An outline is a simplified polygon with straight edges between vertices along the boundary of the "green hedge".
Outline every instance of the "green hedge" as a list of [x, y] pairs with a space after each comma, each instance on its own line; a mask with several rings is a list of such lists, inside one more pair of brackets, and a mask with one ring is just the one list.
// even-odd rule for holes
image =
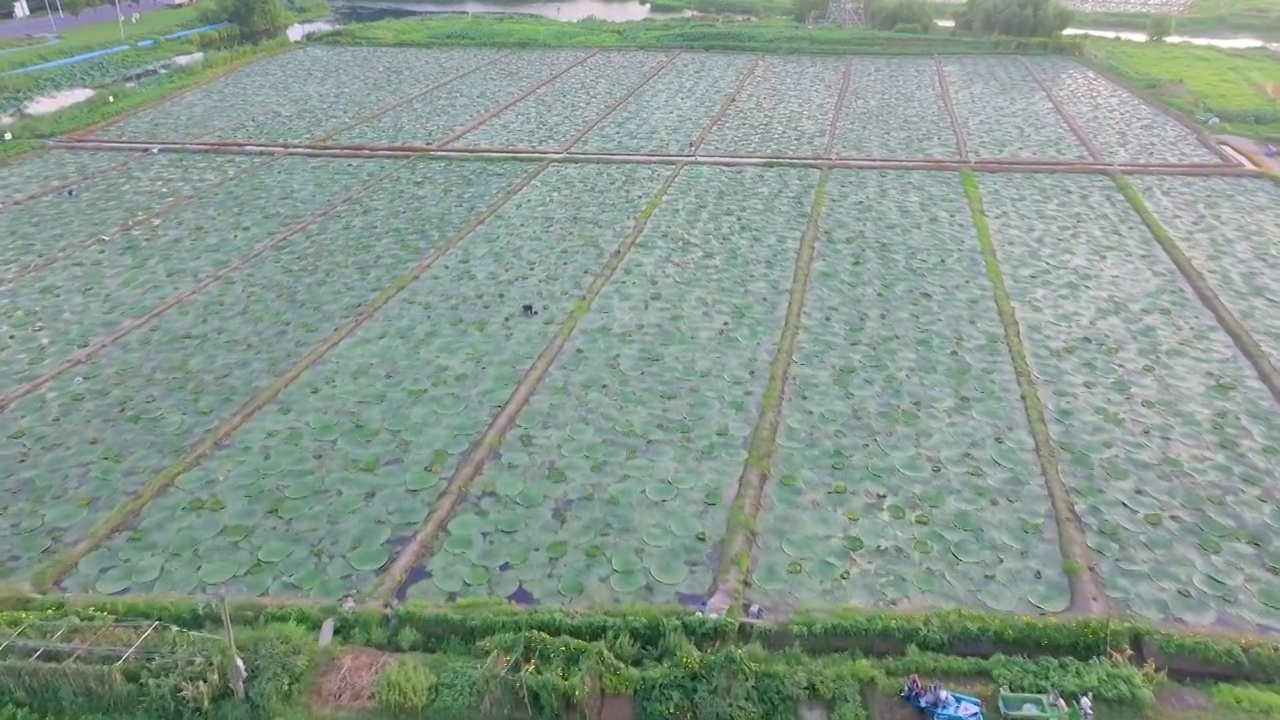
[[[673, 632], [703, 650], [729, 643], [757, 643], [773, 651], [798, 646], [811, 655], [858, 653], [873, 656], [902, 655], [909, 649], [959, 656], [985, 657], [997, 654], [1089, 660], [1117, 656], [1148, 659], [1179, 674], [1267, 682], [1280, 675], [1280, 644], [1226, 636], [1167, 632], [1141, 623], [1099, 618], [1058, 619], [1034, 616], [1006, 616], [955, 610], [931, 613], [905, 613], [846, 609], [824, 613], [815, 611], [794, 616], [785, 623], [758, 623], [697, 617], [680, 607], [618, 607], [585, 614], [522, 608], [494, 602], [460, 603], [443, 608], [409, 603], [387, 611], [363, 608], [348, 612], [334, 606], [241, 601], [231, 603], [231, 614], [238, 628], [285, 623], [316, 633], [327, 616], [339, 617], [335, 634], [339, 641], [399, 652], [474, 653], [478, 643], [493, 637], [533, 631], [589, 642], [627, 635], [643, 657], [661, 653]], [[20, 597], [0, 598], [0, 610], [61, 614], [95, 612], [117, 617], [155, 619], [188, 629], [219, 629], [221, 621], [216, 606], [187, 599]]]

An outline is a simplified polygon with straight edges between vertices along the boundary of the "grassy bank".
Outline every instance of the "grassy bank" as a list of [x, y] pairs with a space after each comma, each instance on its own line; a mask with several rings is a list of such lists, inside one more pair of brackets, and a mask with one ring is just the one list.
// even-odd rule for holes
[[[284, 720], [338, 716], [462, 718], [562, 718], [568, 709], [590, 718], [769, 720], [793, 717], [800, 702], [819, 702], [836, 720], [872, 720], [897, 707], [896, 693], [905, 675], [915, 672], [992, 701], [1000, 685], [1031, 693], [1055, 689], [1072, 699], [1092, 691], [1100, 717], [1144, 718], [1158, 709], [1157, 692], [1168, 689], [1161, 670], [1175, 657], [1239, 678], [1275, 677], [1277, 647], [1206, 636], [1176, 636], [1120, 620], [1004, 617], [954, 611], [922, 614], [847, 610], [775, 624], [693, 616], [687, 609], [643, 607], [571, 613], [524, 609], [497, 602], [459, 603], [442, 609], [408, 603], [391, 610], [235, 602], [228, 608], [237, 650], [248, 671], [247, 700], [235, 701], [226, 681], [232, 667], [219, 606], [193, 599], [55, 598], [0, 598], [0, 632], [9, 637], [21, 627], [26, 643], [0, 665], [0, 717], [27, 720], [49, 717], [112, 720], [183, 717]], [[25, 660], [70, 619], [61, 637], [73, 649], [110, 625], [110, 643], [126, 645], [158, 621], [141, 657], [116, 667], [117, 654], [65, 663], [70, 650], [50, 649], [43, 664]], [[1279, 702], [1272, 689], [1240, 683], [1203, 686], [1207, 717], [1225, 718], [1239, 707], [1258, 713]], [[326, 618], [333, 618], [333, 645], [320, 649], [316, 639]]]
[[[0, 54], [0, 73], [19, 68], [56, 60], [88, 52], [115, 47], [125, 43], [131, 44], [221, 20], [214, 11], [213, 3], [207, 2], [180, 8], [165, 8], [144, 12], [136, 24], [126, 22], [124, 26], [125, 40], [121, 41], [119, 26], [115, 21], [91, 24], [58, 32], [59, 43], [17, 50]], [[286, 0], [285, 5], [292, 23], [329, 16], [331, 11], [327, 0]], [[180, 54], [185, 47], [176, 43], [165, 44], [172, 55]]]
[[1123, 78], [1153, 98], [1193, 117], [1217, 116], [1221, 122], [1211, 128], [1214, 133], [1230, 133], [1259, 138], [1280, 138], [1280, 64], [1271, 53], [1263, 50], [1228, 50], [1177, 44], [1090, 40], [1087, 55], [1090, 62]]
[[490, 18], [402, 18], [344, 27], [314, 37], [316, 42], [347, 45], [430, 47], [479, 45], [497, 47], [568, 47], [719, 50], [763, 52], [895, 54], [958, 54], [1004, 52], [1076, 52], [1084, 44], [1069, 40], [1019, 40], [1007, 38], [976, 39], [891, 33], [871, 30], [847, 30], [829, 26], [810, 28], [782, 19], [721, 23], [692, 20], [652, 20], [624, 23], [585, 21], [571, 24], [538, 17], [514, 16]]

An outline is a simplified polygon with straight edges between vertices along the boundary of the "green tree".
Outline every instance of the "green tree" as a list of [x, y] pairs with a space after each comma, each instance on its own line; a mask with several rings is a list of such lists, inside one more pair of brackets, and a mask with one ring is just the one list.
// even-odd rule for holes
[[927, 0], [872, 0], [867, 7], [869, 24], [877, 29], [890, 30], [908, 28], [917, 28], [915, 32], [929, 32], [933, 24], [933, 16], [931, 8]]
[[238, 27], [240, 36], [244, 41], [254, 43], [277, 38], [283, 34], [289, 23], [288, 18], [281, 0], [219, 0], [218, 9], [226, 20]]
[[796, 22], [806, 23], [814, 12], [821, 14], [826, 12], [828, 4], [828, 0], [792, 0], [793, 12]]
[[1147, 38], [1151, 41], [1162, 41], [1174, 33], [1174, 16], [1167, 14], [1155, 14], [1150, 17], [1147, 26]]
[[984, 35], [1000, 35], [1014, 37], [1057, 37], [1074, 21], [1074, 13], [1060, 4], [1057, 0], [967, 0], [965, 7], [956, 15], [956, 26], [958, 30]]

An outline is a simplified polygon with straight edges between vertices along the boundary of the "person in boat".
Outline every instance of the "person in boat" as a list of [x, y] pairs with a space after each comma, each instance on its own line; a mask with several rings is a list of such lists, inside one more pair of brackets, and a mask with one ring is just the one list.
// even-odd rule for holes
[[905, 696], [910, 699], [916, 699], [922, 697], [924, 692], [923, 687], [918, 675], [912, 673], [907, 680], [904, 690]]
[[946, 689], [939, 686], [934, 707], [938, 709], [943, 710], [950, 708], [955, 702], [950, 693]]

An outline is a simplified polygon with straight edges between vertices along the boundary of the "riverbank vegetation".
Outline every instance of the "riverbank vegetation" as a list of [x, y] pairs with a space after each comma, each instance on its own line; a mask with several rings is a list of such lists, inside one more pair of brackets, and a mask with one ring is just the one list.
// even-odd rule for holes
[[1102, 69], [1118, 75], [1150, 98], [1203, 121], [1216, 117], [1218, 121], [1209, 129], [1218, 133], [1228, 133], [1260, 138], [1280, 138], [1280, 64], [1270, 52], [1263, 50], [1229, 50], [1185, 44], [1143, 43], [1093, 39], [1088, 42], [1087, 58]]
[[[160, 41], [161, 36], [184, 30], [229, 19], [229, 9], [217, 0], [178, 8], [156, 9], [141, 13], [137, 23], [129, 22], [124, 23], [125, 41], [121, 40], [119, 25], [115, 20], [59, 30], [57, 43], [33, 45], [0, 54], [0, 73], [69, 57], [80, 54], [148, 40], [157, 40], [157, 46], [165, 46], [176, 55], [185, 49], [178, 41]], [[283, 0], [283, 8], [288, 23], [325, 17], [332, 13], [327, 0]]]
[[589, 20], [570, 24], [532, 16], [498, 17], [403, 18], [343, 27], [314, 36], [316, 42], [350, 45], [428, 47], [453, 46], [532, 47], [584, 47], [646, 49], [684, 49], [777, 52], [860, 54], [922, 54], [943, 53], [1044, 52], [1077, 53], [1084, 45], [1078, 40], [1060, 39], [968, 38], [870, 30], [853, 30], [830, 26], [808, 27], [783, 19], [731, 22], [678, 19], [614, 23]]

